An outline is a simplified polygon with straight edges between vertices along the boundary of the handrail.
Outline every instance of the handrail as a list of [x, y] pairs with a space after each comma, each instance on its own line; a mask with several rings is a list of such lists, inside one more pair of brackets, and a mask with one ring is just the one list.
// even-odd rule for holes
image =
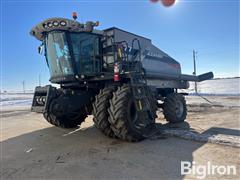
[[94, 40], [94, 42], [93, 47], [94, 45], [93, 52], [94, 52], [93, 57], [94, 55], [93, 62], [93, 72], [96, 72], [96, 40], [99, 40], [99, 37], [95, 37]]
[[138, 66], [139, 70], [138, 68], [139, 72], [140, 72], [142, 68], [141, 59], [141, 47], [139, 39], [135, 38], [132, 40], [132, 48], [134, 48], [134, 42], [137, 42], [138, 46], [138, 53], [137, 51], [139, 59], [138, 62]]
[[134, 42], [138, 41], [137, 42], [139, 51], [139, 59], [141, 62], [141, 47], [139, 39], [136, 38], [132, 40], [132, 48], [134, 48]]

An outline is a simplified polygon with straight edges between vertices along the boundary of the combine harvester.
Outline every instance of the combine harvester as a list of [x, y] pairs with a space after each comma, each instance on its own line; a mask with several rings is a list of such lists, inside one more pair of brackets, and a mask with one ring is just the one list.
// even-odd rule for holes
[[168, 122], [173, 123], [183, 122], [186, 118], [187, 110], [184, 94], [178, 93], [178, 89], [186, 89], [190, 86], [188, 81], [195, 81], [199, 82], [213, 78], [213, 73], [211, 72], [198, 76], [187, 75], [181, 74], [181, 65], [175, 60], [152, 44], [151, 40], [146, 38], [120, 29], [115, 27], [103, 30], [97, 30], [93, 28], [98, 26], [100, 22], [87, 22], [83, 24], [76, 21], [77, 15], [73, 15], [74, 20], [62, 18], [50, 18], [40, 23], [30, 31], [31, 35], [43, 43], [39, 47], [39, 53], [44, 52], [51, 77], [49, 82], [61, 85], [58, 89], [50, 85], [43, 87], [36, 87], [31, 110], [35, 112], [43, 113], [44, 118], [50, 123], [56, 126], [64, 128], [74, 128], [81, 124], [87, 116], [93, 114], [94, 118], [93, 120], [96, 127], [107, 136], [114, 137], [129, 141], [139, 141], [149, 136], [155, 124], [156, 112], [157, 108], [162, 108], [164, 116]]

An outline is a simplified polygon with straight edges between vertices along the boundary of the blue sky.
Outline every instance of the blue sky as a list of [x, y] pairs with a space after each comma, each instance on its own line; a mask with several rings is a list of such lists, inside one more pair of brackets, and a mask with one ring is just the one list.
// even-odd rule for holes
[[165, 8], [159, 3], [154, 4], [146, 0], [131, 1], [125, 0], [109, 1], [105, 0], [69, 1], [15, 1], [1, 0], [1, 59], [2, 65], [1, 70], [2, 90], [22, 90], [21, 82], [25, 79], [26, 89], [33, 89], [38, 83], [39, 74], [41, 74], [41, 84], [48, 84], [49, 74], [45, 61], [44, 56], [37, 54], [37, 48], [41, 43], [29, 35], [30, 28], [48, 17], [60, 17], [71, 18], [71, 13], [74, 11], [78, 12], [79, 21], [96, 20], [100, 21], [100, 25], [99, 29], [115, 26], [126, 30], [152, 39], [153, 43], [181, 63], [183, 73], [191, 74], [193, 70], [192, 55], [192, 49], [198, 50], [197, 65], [197, 70], [198, 74], [208, 71], [213, 71], [216, 77], [222, 77], [239, 76], [239, 0], [217, 0], [207, 1], [179, 0], [177, 4], [170, 8]]

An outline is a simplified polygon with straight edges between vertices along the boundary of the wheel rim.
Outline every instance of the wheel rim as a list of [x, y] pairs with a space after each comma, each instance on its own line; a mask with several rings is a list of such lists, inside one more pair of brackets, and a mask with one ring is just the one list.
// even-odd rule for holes
[[181, 101], [177, 101], [176, 104], [176, 116], [179, 118], [181, 118], [184, 110], [183, 103]]

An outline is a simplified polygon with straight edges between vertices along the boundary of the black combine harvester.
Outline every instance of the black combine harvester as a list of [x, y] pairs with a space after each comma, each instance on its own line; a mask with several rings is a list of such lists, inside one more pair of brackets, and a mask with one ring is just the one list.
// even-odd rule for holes
[[164, 116], [168, 122], [173, 123], [183, 122], [186, 118], [187, 112], [186, 102], [183, 94], [178, 93], [178, 89], [185, 89], [189, 88], [189, 81], [195, 81], [199, 82], [213, 78], [213, 73], [211, 72], [198, 76], [187, 75], [181, 74], [181, 68], [180, 64], [168, 55], [153, 45], [151, 40], [114, 27], [103, 30], [97, 30], [93, 28], [100, 23], [88, 22], [85, 24], [79, 23], [74, 15], [74, 20], [62, 18], [50, 18], [40, 23], [32, 29], [30, 33], [43, 43], [39, 47], [39, 52], [44, 51], [47, 64], [49, 68], [51, 77], [49, 82], [59, 84], [60, 89], [49, 85], [42, 87], [36, 87], [31, 110], [35, 112], [43, 113], [44, 118], [50, 123], [56, 126], [64, 128], [74, 128], [80, 125], [88, 115], [94, 115], [93, 121], [96, 127], [107, 136], [114, 137], [129, 141], [139, 141], [149, 136], [155, 125], [156, 112], [158, 108], [162, 108]]

